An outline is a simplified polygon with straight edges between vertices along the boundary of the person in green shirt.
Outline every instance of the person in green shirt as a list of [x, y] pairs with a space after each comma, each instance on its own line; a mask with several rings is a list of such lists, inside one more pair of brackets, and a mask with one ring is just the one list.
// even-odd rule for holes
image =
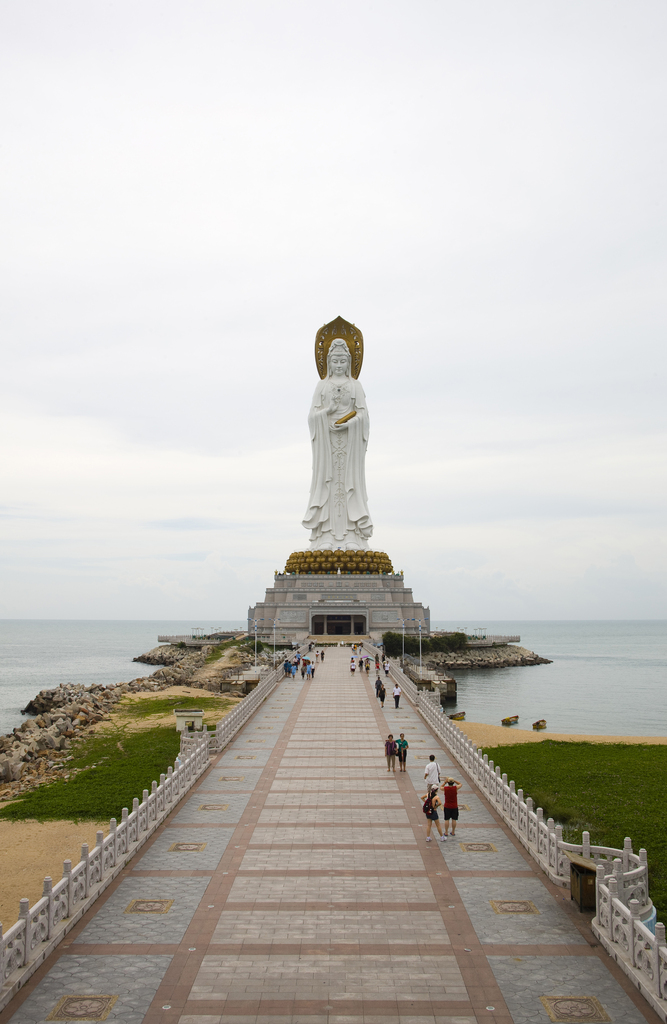
[[400, 738], [396, 741], [398, 750], [399, 770], [401, 772], [406, 772], [406, 767], [407, 753], [409, 745], [407, 740], [405, 738], [404, 733], [400, 733]]

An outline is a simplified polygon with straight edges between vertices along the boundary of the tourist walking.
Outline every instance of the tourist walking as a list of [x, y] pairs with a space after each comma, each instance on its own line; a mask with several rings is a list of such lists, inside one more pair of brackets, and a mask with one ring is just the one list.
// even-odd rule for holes
[[404, 733], [400, 733], [400, 739], [396, 741], [397, 745], [397, 752], [399, 763], [399, 772], [406, 772], [406, 767], [407, 753], [409, 745], [407, 740], [405, 738]]
[[451, 833], [452, 837], [455, 835], [457, 822], [459, 817], [458, 800], [458, 791], [462, 786], [462, 782], [458, 782], [449, 776], [445, 781], [443, 788], [444, 809], [443, 812], [444, 816], [445, 836], [447, 836], [449, 831], [449, 825], [451, 820]]
[[306, 667], [306, 676], [309, 681], [312, 679], [312, 666], [310, 662], [309, 662]]
[[434, 821], [441, 840], [445, 841], [446, 838], [442, 831], [442, 827], [439, 820], [438, 809], [442, 804], [438, 796], [438, 786], [429, 786], [428, 793], [422, 796], [423, 806], [423, 811], [426, 816], [427, 821], [426, 842], [431, 841], [431, 828]]
[[306, 672], [306, 663], [304, 659], [301, 663], [300, 671], [302, 680], [304, 679]]
[[320, 655], [320, 656], [322, 663], [325, 659], [325, 653], [324, 649], [322, 649]]
[[291, 672], [292, 681], [294, 681], [296, 677], [297, 671], [297, 664], [293, 662]]
[[398, 709], [399, 707], [399, 703], [402, 691], [398, 683], [396, 682], [392, 692], [394, 698], [395, 704], [395, 708]]
[[311, 665], [311, 678], [314, 679], [315, 673], [315, 664]]
[[292, 666], [290, 661], [287, 659], [285, 659], [284, 664], [284, 675], [286, 676], [291, 675]]
[[379, 698], [379, 690], [382, 684], [381, 681], [380, 677], [378, 676], [375, 681], [375, 688], [376, 698], [380, 699]]
[[383, 663], [384, 673], [385, 671], [385, 677], [388, 678], [390, 665], [389, 661], [388, 660]]
[[356, 665], [354, 657], [352, 657], [350, 663], [350, 672], [354, 675], [356, 669]]
[[378, 697], [380, 701], [382, 709], [384, 707], [384, 703], [386, 696], [386, 691], [384, 685], [380, 679], [380, 687], [378, 691]]
[[429, 786], [439, 786], [441, 779], [441, 770], [439, 765], [435, 758], [435, 755], [431, 754], [424, 773], [424, 778]]
[[393, 734], [390, 734], [385, 742], [385, 754], [388, 766], [387, 771], [395, 771], [395, 761], [397, 750], [397, 745], [393, 738]]

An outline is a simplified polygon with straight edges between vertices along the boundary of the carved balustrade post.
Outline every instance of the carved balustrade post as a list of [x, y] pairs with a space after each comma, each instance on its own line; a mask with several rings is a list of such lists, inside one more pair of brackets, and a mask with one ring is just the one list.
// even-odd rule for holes
[[590, 833], [587, 831], [582, 831], [582, 856], [586, 858], [590, 858]]
[[635, 948], [635, 940], [636, 924], [640, 919], [640, 910], [641, 906], [638, 900], [632, 898], [629, 902], [628, 906], [631, 916], [630, 952], [632, 966], [637, 967], [636, 953]]
[[67, 897], [68, 917], [72, 915], [72, 911], [74, 900], [72, 865], [71, 858], [63, 861], [63, 878], [67, 878]]
[[[110, 835], [112, 842], [110, 848], [112, 852], [113, 863], [109, 866], [113, 867], [116, 865], [118, 856], [118, 844], [117, 821], [114, 817], [110, 821]], [[104, 863], [103, 866], [103, 875], [104, 871]]]
[[632, 853], [632, 841], [630, 837], [625, 837], [622, 855], [624, 873], [630, 870], [630, 856]]
[[87, 898], [89, 891], [89, 868], [90, 860], [89, 847], [87, 843], [83, 843], [81, 849], [81, 861], [84, 865], [84, 898]]
[[595, 921], [598, 926], [602, 926], [600, 911], [601, 900], [600, 891], [600, 886], [604, 884], [605, 880], [605, 870], [603, 864], [598, 864], [596, 868], [596, 880], [595, 884], [596, 894], [596, 908]]
[[648, 900], [649, 894], [648, 881], [649, 883], [648, 875], [647, 852], [645, 848], [640, 848], [638, 856], [640, 861], [640, 865], [643, 869], [644, 884], [645, 884], [646, 899]]
[[53, 892], [52, 893], [53, 885], [51, 876], [45, 876], [43, 883], [43, 891], [42, 896], [48, 900], [46, 916], [47, 924], [46, 935], [45, 937], [47, 940], [51, 938], [53, 923], [53, 913], [54, 909]]
[[23, 966], [28, 962], [29, 956], [30, 929], [29, 928], [29, 901], [26, 897], [19, 900], [19, 921], [23, 921], [24, 925], [21, 942], [22, 946], [20, 956], [20, 963], [16, 964], [17, 967]]

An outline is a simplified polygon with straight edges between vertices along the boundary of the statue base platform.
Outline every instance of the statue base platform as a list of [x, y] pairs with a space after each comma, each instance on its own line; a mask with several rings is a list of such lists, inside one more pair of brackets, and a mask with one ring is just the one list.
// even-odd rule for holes
[[273, 644], [275, 622], [275, 638], [277, 643], [302, 642], [307, 638], [325, 641], [368, 637], [378, 641], [385, 631], [402, 632], [404, 619], [406, 635], [418, 635], [420, 623], [424, 635], [430, 633], [430, 610], [414, 600], [411, 588], [405, 587], [403, 574], [315, 574], [275, 574], [273, 587], [266, 589], [265, 600], [248, 609], [248, 630], [253, 635], [256, 621], [258, 639]]

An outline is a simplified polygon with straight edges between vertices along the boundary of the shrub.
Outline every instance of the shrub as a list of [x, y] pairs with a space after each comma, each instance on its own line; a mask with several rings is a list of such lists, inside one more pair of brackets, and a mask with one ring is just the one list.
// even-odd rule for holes
[[[422, 637], [421, 646], [422, 655], [430, 653], [455, 651], [464, 649], [467, 643], [465, 635], [461, 633], [454, 633], [443, 636], [433, 637]], [[403, 634], [390, 631], [382, 635], [386, 653], [391, 657], [397, 657], [401, 655], [403, 648]], [[419, 637], [406, 634], [404, 639], [405, 645], [405, 653], [414, 656], [418, 656], [420, 648]]]

